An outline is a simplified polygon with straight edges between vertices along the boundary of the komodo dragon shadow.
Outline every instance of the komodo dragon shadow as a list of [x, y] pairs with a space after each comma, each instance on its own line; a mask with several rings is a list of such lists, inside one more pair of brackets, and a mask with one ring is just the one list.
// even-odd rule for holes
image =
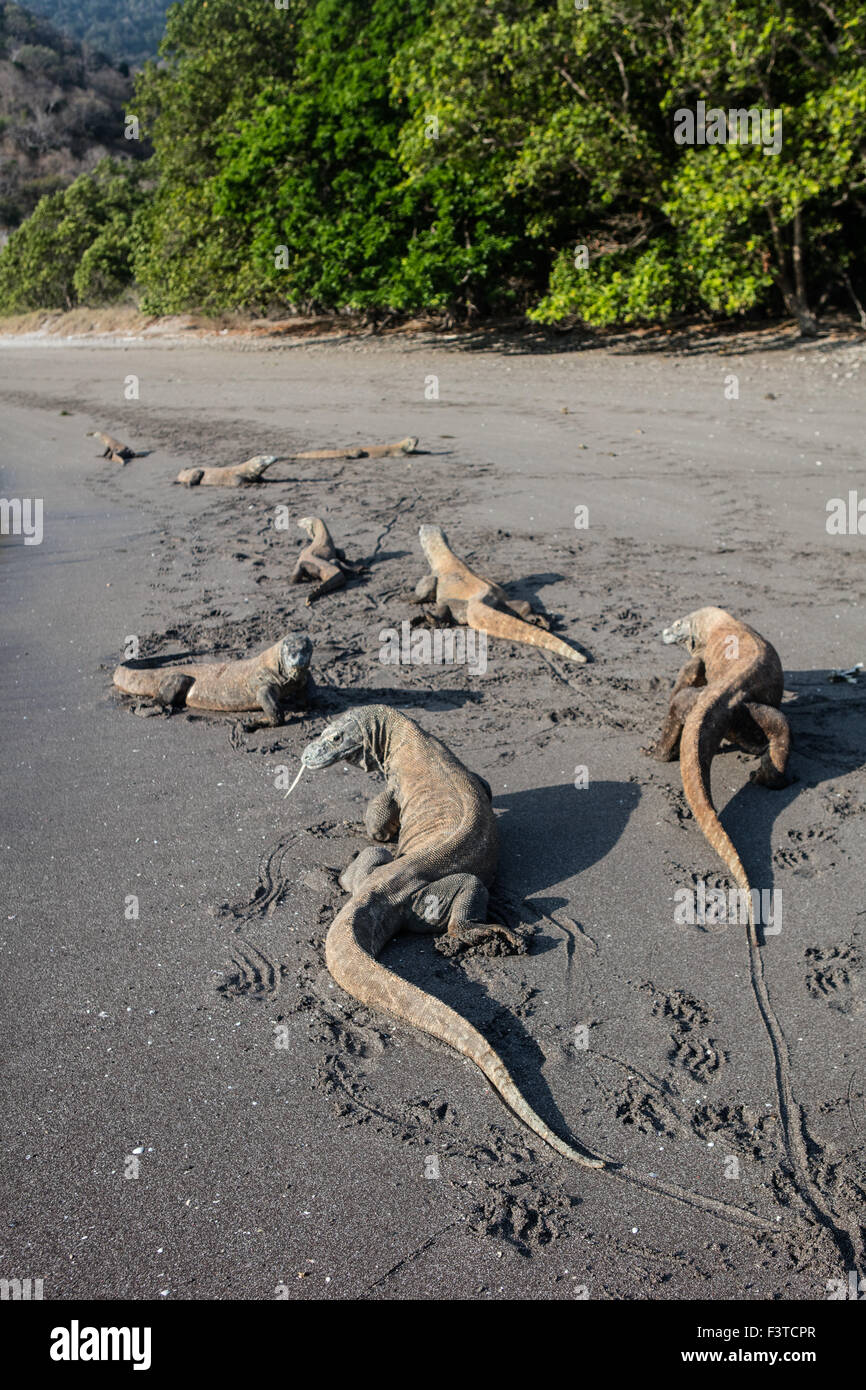
[[[748, 860], [755, 870], [752, 879], [772, 893], [775, 883], [773, 829], [777, 819], [805, 789], [814, 788], [866, 766], [866, 680], [860, 688], [830, 683], [830, 669], [785, 672], [785, 687], [798, 697], [785, 703], [783, 708], [792, 725], [793, 739], [791, 761], [794, 782], [769, 798], [750, 783], [738, 788], [719, 817], [728, 832], [735, 827], [744, 845], [748, 845]], [[819, 749], [825, 740], [830, 750], [824, 755]], [[731, 745], [730, 752], [741, 751]]]
[[[640, 798], [640, 789], [633, 783], [592, 781], [584, 792], [565, 783], [494, 796], [493, 804], [500, 833], [502, 866], [492, 891], [491, 909], [495, 911], [499, 901], [527, 902], [532, 916], [543, 916], [546, 909], [565, 907], [574, 910], [569, 899], [541, 897], [550, 888], [578, 875], [605, 856], [616, 846]], [[432, 972], [430, 950], [400, 935], [388, 950], [403, 977], [446, 1002], [492, 1037], [532, 1108], [552, 1127], [567, 1132], [569, 1128], [543, 1074], [545, 1056], [539, 1044], [516, 1016], [507, 1013], [483, 985], [471, 979], [459, 967], [443, 970], [438, 958]], [[560, 932], [554, 938], [536, 928], [530, 949], [533, 957], [564, 948]], [[580, 835], [574, 834], [575, 803], [582, 808]], [[565, 970], [570, 969], [572, 942], [567, 945]]]

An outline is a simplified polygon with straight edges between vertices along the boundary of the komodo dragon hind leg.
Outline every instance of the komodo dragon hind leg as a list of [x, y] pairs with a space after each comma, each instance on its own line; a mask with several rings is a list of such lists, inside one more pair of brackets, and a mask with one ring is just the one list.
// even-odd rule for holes
[[519, 618], [545, 630], [549, 629], [550, 621], [546, 614], [534, 611], [530, 602], [526, 600], [505, 600], [505, 606], [499, 611], [509, 611], [513, 613]]
[[768, 740], [768, 746], [762, 758], [760, 767], [751, 774], [751, 780], [762, 785], [776, 789], [790, 785], [786, 773], [786, 767], [791, 741], [790, 728], [784, 715], [775, 707], [747, 701], [746, 708]]
[[760, 756], [767, 750], [767, 738], [749, 712], [744, 704], [732, 710], [730, 724], [727, 734], [727, 739], [741, 751], [754, 756]]
[[533, 616], [531, 604], [526, 600], [516, 600], [508, 602], [508, 607], [520, 618], [526, 620]]
[[692, 708], [702, 693], [700, 688], [693, 686], [682, 689], [672, 696], [669, 708], [659, 738], [655, 744], [645, 747], [641, 751], [659, 761], [664, 762], [676, 761], [679, 756], [680, 741], [685, 721]]
[[177, 672], [173, 672], [164, 676], [160, 682], [154, 698], [160, 704], [168, 708], [180, 708], [185, 704], [187, 695], [194, 683], [194, 677]]
[[406, 921], [409, 930], [416, 933], [446, 932], [435, 945], [445, 955], [455, 955], [468, 947], [484, 945], [488, 954], [514, 954], [527, 950], [523, 939], [504, 925], [488, 922], [488, 889], [475, 875], [463, 873], [451, 875], [428, 884], [413, 897]]
[[335, 555], [342, 569], [354, 575], [364, 574], [366, 567], [362, 562], [352, 562], [347, 560], [344, 549], [339, 548], [335, 548]]
[[376, 869], [394, 860], [390, 851], [383, 846], [371, 846], [361, 851], [342, 873], [339, 878], [339, 882], [342, 888], [354, 896], [365, 879]]
[[706, 677], [704, 659], [698, 656], [693, 656], [682, 666], [672, 691], [672, 696], [676, 695], [685, 688], [706, 686]]

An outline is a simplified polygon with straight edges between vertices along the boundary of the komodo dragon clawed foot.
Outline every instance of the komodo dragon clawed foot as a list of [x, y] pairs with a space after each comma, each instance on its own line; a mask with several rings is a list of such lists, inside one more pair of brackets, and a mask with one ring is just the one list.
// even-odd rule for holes
[[122, 663], [114, 672], [114, 685], [126, 694], [149, 698], [165, 709], [185, 708], [233, 713], [261, 709], [268, 725], [281, 725], [289, 709], [303, 704], [306, 697], [312, 649], [311, 641], [304, 633], [292, 632], [260, 654], [246, 659], [216, 663], [195, 663], [158, 667], [145, 662]]
[[295, 584], [307, 579], [319, 580], [306, 599], [306, 605], [310, 606], [314, 600], [344, 585], [348, 576], [364, 573], [364, 566], [347, 561], [343, 550], [336, 547], [328, 529], [323, 520], [317, 517], [305, 517], [298, 520], [298, 525], [310, 538], [310, 543], [302, 549], [290, 578], [290, 582]]
[[415, 589], [414, 602], [431, 606], [429, 613], [438, 622], [450, 621], [499, 637], [532, 645], [574, 662], [584, 663], [587, 659], [584, 654], [546, 630], [547, 621], [536, 614], [530, 622], [531, 608], [525, 600], [512, 601], [499, 585], [474, 573], [451, 551], [442, 528], [426, 524], [419, 529], [419, 536], [431, 573], [420, 580]]
[[442, 954], [451, 957], [463, 954], [481, 954], [489, 956], [500, 956], [526, 953], [528, 949], [527, 939], [501, 924], [464, 922], [452, 925], [435, 942], [436, 949]]

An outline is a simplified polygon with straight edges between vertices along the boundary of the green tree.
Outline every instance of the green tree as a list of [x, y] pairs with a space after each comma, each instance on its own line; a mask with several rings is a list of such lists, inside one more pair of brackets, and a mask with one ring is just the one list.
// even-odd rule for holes
[[91, 174], [81, 175], [64, 190], [42, 198], [31, 216], [11, 236], [0, 252], [0, 313], [8, 314], [40, 308], [70, 308], [80, 303], [103, 304], [115, 299], [132, 281], [132, 220], [141, 200], [140, 167], [103, 160]]

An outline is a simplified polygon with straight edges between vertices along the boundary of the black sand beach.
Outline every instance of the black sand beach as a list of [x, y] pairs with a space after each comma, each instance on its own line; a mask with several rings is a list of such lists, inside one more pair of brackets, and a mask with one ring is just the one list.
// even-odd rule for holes
[[[291, 1299], [820, 1299], [862, 1254], [845, 1241], [863, 1201], [863, 899], [866, 799], [866, 680], [830, 682], [829, 672], [866, 660], [866, 534], [828, 535], [827, 501], [866, 491], [862, 454], [864, 346], [855, 336], [801, 346], [779, 339], [707, 339], [676, 350], [490, 351], [432, 339], [289, 343], [6, 340], [0, 348], [3, 497], [44, 499], [42, 544], [2, 538], [3, 858], [3, 1277], [44, 1278], [46, 1298], [273, 1299], [284, 1285]], [[328, 978], [322, 939], [343, 898], [336, 875], [363, 843], [362, 814], [376, 781], [343, 765], [303, 778], [287, 802], [280, 777], [335, 713], [371, 701], [395, 704], [490, 781], [502, 837], [500, 898], [533, 936], [526, 956], [444, 958], [429, 939], [401, 937], [386, 950], [388, 964], [473, 1019], [547, 1123], [641, 1172], [760, 1215], [767, 1233], [567, 1163], [520, 1127], [470, 1063], [408, 1028], [360, 1007]], [[748, 782], [754, 759], [730, 750], [714, 762], [714, 799], [755, 884], [781, 895], [781, 929], [764, 943], [767, 985], [787, 1042], [815, 1182], [839, 1224], [828, 1230], [801, 1203], [783, 1149], [772, 1051], [750, 985], [745, 930], [675, 923], [677, 889], [728, 882], [685, 805], [677, 764], [658, 765], [639, 751], [657, 735], [681, 653], [659, 641], [663, 626], [704, 603], [731, 609], [780, 650], [794, 744], [791, 786], [775, 793]], [[409, 594], [425, 570], [416, 530], [438, 522], [461, 557], [549, 615], [554, 631], [592, 654], [586, 667], [547, 662], [530, 648], [490, 640], [486, 669], [382, 664], [380, 634], [412, 616]], [[111, 672], [134, 635], [143, 655], [245, 656], [299, 626], [312, 636], [315, 691], [308, 715], [279, 728], [245, 732], [237, 717], [137, 715], [112, 689]], [[260, 488], [226, 491], [170, 485], [180, 468], [397, 439], [413, 433], [425, 452], [405, 458], [278, 464]], [[366, 574], [311, 607], [287, 579], [303, 539], [294, 519], [319, 514]], [[98, 457], [89, 429], [106, 429], [148, 453], [121, 468]]]

